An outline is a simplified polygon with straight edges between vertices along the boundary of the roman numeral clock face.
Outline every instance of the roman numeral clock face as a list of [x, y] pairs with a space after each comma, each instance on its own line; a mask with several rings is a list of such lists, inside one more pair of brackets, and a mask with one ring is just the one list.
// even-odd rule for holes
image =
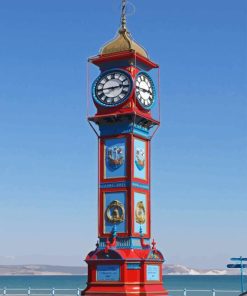
[[96, 102], [103, 106], [107, 107], [116, 106], [124, 102], [129, 96], [132, 89], [132, 80], [129, 74], [124, 71], [116, 70], [105, 73], [101, 74], [96, 80], [93, 85], [93, 97]]
[[150, 76], [147, 74], [143, 72], [139, 72], [136, 77], [136, 97], [139, 104], [145, 109], [149, 110], [152, 108], [155, 101], [155, 89], [154, 84]]

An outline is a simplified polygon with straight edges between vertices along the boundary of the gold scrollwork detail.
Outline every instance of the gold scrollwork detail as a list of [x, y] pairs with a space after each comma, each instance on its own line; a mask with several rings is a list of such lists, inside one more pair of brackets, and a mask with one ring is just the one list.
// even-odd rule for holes
[[136, 222], [139, 224], [144, 224], [146, 221], [146, 212], [145, 207], [143, 201], [139, 201], [136, 205], [135, 214]]
[[109, 223], [113, 223], [114, 224], [123, 222], [125, 218], [125, 214], [124, 205], [120, 202], [116, 200], [113, 200], [108, 206], [105, 213], [106, 217], [106, 219]]

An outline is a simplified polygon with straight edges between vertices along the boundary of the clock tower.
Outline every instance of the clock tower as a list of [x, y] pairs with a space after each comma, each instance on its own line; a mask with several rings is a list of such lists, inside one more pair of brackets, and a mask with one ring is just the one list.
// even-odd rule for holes
[[156, 242], [151, 240], [151, 203], [150, 188], [151, 184], [150, 173], [150, 148], [152, 136], [159, 125], [159, 120], [155, 119], [153, 115], [154, 106], [158, 107], [157, 85], [154, 81], [152, 71], [160, 66], [150, 60], [147, 51], [133, 40], [126, 26], [126, 1], [122, 0], [122, 7], [121, 26], [115, 39], [106, 44], [97, 56], [90, 58], [89, 62], [98, 67], [100, 74], [92, 83], [91, 95], [95, 108], [94, 116], [89, 116], [88, 120], [98, 137], [99, 160], [98, 203], [98, 241], [95, 249], [87, 255], [86, 260], [88, 267], [88, 279], [86, 288], [80, 295], [169, 295], [163, 286], [162, 268], [164, 260], [162, 253], [156, 248]]

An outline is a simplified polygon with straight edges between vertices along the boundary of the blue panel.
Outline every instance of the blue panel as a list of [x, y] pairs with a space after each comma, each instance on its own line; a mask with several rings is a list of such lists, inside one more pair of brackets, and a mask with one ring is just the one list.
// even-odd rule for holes
[[136, 134], [146, 138], [150, 138], [149, 131], [146, 127], [145, 129], [144, 127], [137, 124], [134, 124], [133, 121], [127, 120], [124, 121], [120, 123], [116, 123], [101, 124], [99, 127], [101, 137], [102, 136], [107, 136], [123, 134], [132, 133]]
[[147, 159], [146, 142], [142, 140], [135, 138], [134, 141], [134, 177], [137, 178], [141, 179], [146, 180], [147, 176], [146, 177]]
[[[100, 184], [100, 188], [104, 189], [115, 188], [119, 188], [128, 187], [130, 186], [130, 182], [128, 181], [125, 181], [121, 182], [110, 182], [102, 183]], [[148, 190], [150, 189], [149, 185], [140, 183], [138, 182], [132, 182], [131, 185], [136, 188], [140, 188], [143, 189]]]
[[[134, 223], [135, 232], [138, 233], [140, 232], [140, 227], [141, 225], [143, 235], [144, 234], [146, 234], [147, 230], [147, 209], [146, 194], [135, 192], [134, 195], [134, 217], [135, 225]], [[141, 221], [141, 223], [138, 223], [137, 215], [141, 218], [143, 217], [145, 220], [145, 222]]]
[[138, 182], [132, 182], [132, 186], [136, 188], [139, 188], [149, 190], [150, 186], [149, 188], [149, 185], [140, 183]]
[[141, 264], [139, 263], [127, 263], [127, 269], [130, 270], [137, 270], [141, 269]]
[[109, 139], [105, 140], [105, 151], [104, 155], [105, 161], [105, 178], [111, 178], [126, 177], [126, 154], [127, 156], [126, 149], [126, 138], [115, 138], [113, 139]]
[[98, 265], [97, 268], [97, 281], [119, 281], [120, 279], [120, 269], [119, 265]]
[[147, 265], [147, 280], [150, 281], [159, 281], [160, 279], [160, 269], [158, 265]]
[[134, 134], [140, 135], [146, 138], [149, 138], [149, 133], [148, 129], [136, 124], [134, 124]]
[[126, 120], [125, 122], [117, 123], [101, 124], [99, 127], [101, 136], [114, 135], [130, 133], [133, 131], [133, 124]]
[[129, 187], [130, 183], [129, 181], [124, 181], [126, 182], [116, 182], [106, 183], [102, 183], [100, 184], [100, 188], [106, 189], [113, 188], [118, 188]]
[[[113, 222], [109, 222], [109, 220], [106, 213], [108, 208], [109, 210], [109, 214], [113, 216], [114, 214], [114, 209], [120, 217], [122, 214], [124, 217], [123, 221], [119, 223], [116, 223], [116, 229], [117, 233], [125, 233], [126, 231], [126, 192], [108, 192], [104, 194], [104, 233], [111, 233], [113, 229], [114, 224]], [[110, 205], [115, 201], [117, 201], [121, 203], [123, 207], [124, 211], [124, 213], [122, 213], [122, 211], [120, 207], [116, 207], [116, 209], [113, 208], [109, 209]]]

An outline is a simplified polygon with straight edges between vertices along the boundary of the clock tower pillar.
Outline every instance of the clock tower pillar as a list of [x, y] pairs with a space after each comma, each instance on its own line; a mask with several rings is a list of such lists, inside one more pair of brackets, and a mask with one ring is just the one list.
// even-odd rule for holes
[[95, 110], [93, 116], [88, 116], [88, 121], [98, 135], [99, 162], [98, 203], [98, 241], [95, 249], [87, 255], [86, 260], [88, 267], [88, 280], [86, 289], [80, 295], [169, 295], [163, 286], [162, 268], [164, 260], [162, 253], [156, 248], [156, 242], [151, 240], [151, 202], [150, 188], [151, 184], [150, 171], [150, 146], [153, 133], [152, 131], [159, 126], [159, 121], [153, 118], [153, 108], [158, 101], [156, 87], [152, 77], [152, 70], [159, 66], [148, 58], [147, 51], [133, 40], [126, 26], [126, 1], [122, 0], [122, 9], [121, 26], [115, 39], [105, 45], [97, 56], [90, 58], [89, 62], [97, 66], [100, 73], [93, 83], [91, 92]]

